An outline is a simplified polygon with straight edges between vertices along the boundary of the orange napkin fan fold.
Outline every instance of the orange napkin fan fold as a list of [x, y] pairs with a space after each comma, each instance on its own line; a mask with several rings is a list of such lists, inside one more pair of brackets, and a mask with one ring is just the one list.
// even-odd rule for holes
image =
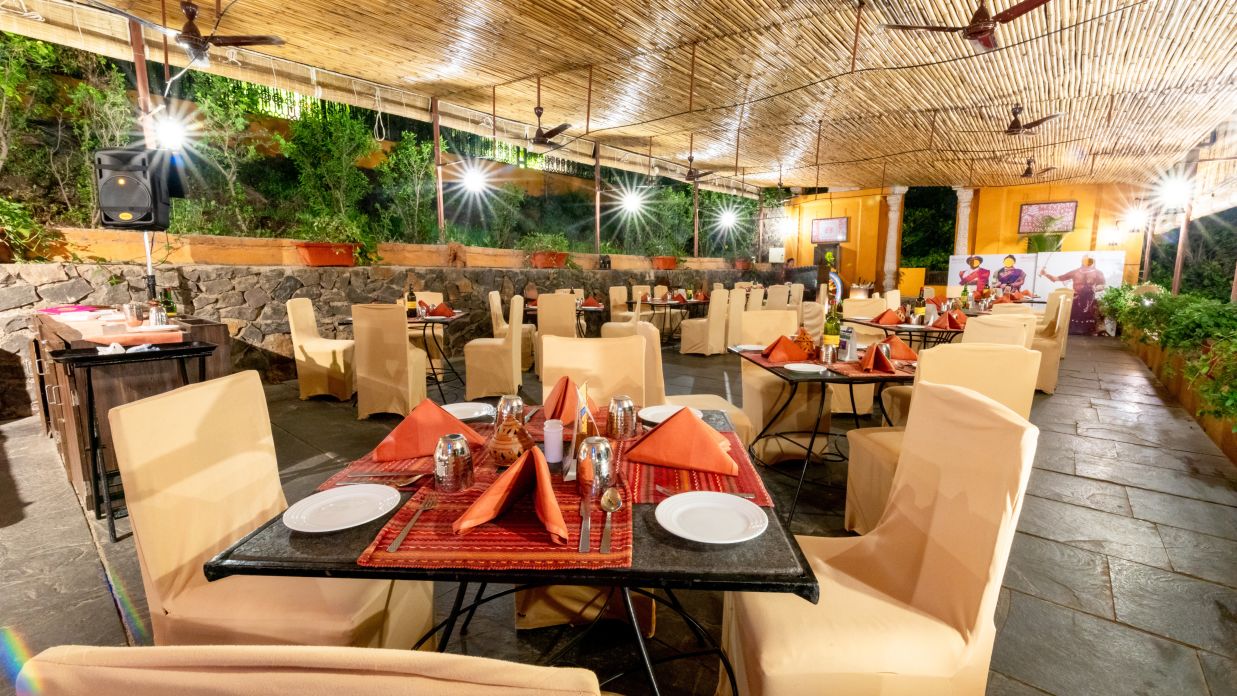
[[953, 310], [947, 314], [950, 322], [950, 327], [959, 330], [964, 329], [967, 322], [967, 316], [961, 310]]
[[888, 309], [873, 318], [872, 322], [883, 325], [896, 325], [902, 323], [902, 320], [897, 313]]
[[863, 372], [871, 372], [894, 373], [896, 370], [889, 358], [884, 355], [883, 352], [874, 346], [872, 346], [866, 351], [864, 356], [860, 362], [860, 366]]
[[454, 314], [453, 309], [445, 302], [441, 302], [428, 312], [431, 316], [444, 317], [450, 317]]
[[807, 353], [791, 339], [785, 336], [780, 336], [777, 340], [762, 351], [762, 356], [771, 362], [790, 362], [803, 361], [808, 359]]
[[895, 360], [901, 360], [916, 361], [918, 357], [915, 351], [908, 346], [901, 338], [896, 335], [891, 335], [880, 342], [891, 346], [891, 358]]
[[673, 296], [672, 301], [678, 303], [683, 303], [687, 302], [687, 298], [685, 297], [683, 293], [675, 293]]
[[402, 460], [432, 455], [441, 436], [453, 433], [461, 433], [471, 445], [483, 445], [485, 440], [471, 428], [430, 400], [425, 399], [378, 445], [374, 453], [374, 460], [380, 462]]
[[[565, 426], [573, 423], [577, 409], [577, 386], [568, 376], [563, 376], [558, 381], [543, 404], [543, 409], [546, 419], [557, 419], [562, 421]], [[590, 396], [587, 404], [590, 411], [596, 410], [596, 406]]]
[[592, 308], [601, 307], [601, 303], [595, 298], [590, 296], [582, 302], [582, 307], [588, 307]]
[[506, 471], [494, 481], [452, 525], [455, 534], [463, 534], [502, 515], [520, 498], [532, 488], [534, 495], [534, 509], [555, 544], [566, 544], [569, 534], [554, 492], [548, 464], [540, 448], [534, 447], [526, 452]]
[[943, 307], [943, 300], [940, 298], [934, 296], [927, 298], [927, 301], [935, 305], [939, 309]]
[[992, 304], [999, 304], [1012, 303], [1015, 299], [1014, 295], [1009, 294], [1005, 294], [993, 300]]
[[688, 409], [684, 408], [662, 422], [627, 450], [626, 457], [635, 462], [678, 469], [695, 470], [732, 476], [738, 475], [738, 466], [721, 444], [726, 439]]

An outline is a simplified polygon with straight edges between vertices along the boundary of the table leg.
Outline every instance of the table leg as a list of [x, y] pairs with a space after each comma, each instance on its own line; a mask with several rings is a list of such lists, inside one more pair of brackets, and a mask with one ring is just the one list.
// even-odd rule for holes
[[[695, 621], [688, 621], [688, 625], [696, 637], [698, 646], [703, 647], [706, 645], [707, 634], [697, 625]], [[672, 591], [669, 589], [665, 589], [668, 601], [671, 608], [682, 616], [686, 614], [686, 611]]]
[[655, 672], [634, 606], [630, 590], [624, 586], [621, 591], [636, 642], [651, 688], [651, 693], [655, 696], [660, 696], [660, 691]]
[[855, 397], [854, 386], [853, 382], [847, 384], [850, 398], [852, 405], [852, 414], [855, 428], [861, 428], [860, 415], [857, 411], [857, 405]]
[[[446, 404], [445, 393], [442, 384], [443, 380], [439, 373], [439, 368], [434, 366], [434, 359], [432, 353], [428, 350], [431, 338], [436, 346], [438, 346], [437, 338], [433, 329], [433, 324], [427, 323], [421, 323], [422, 339], [422, 343], [427, 347], [427, 360], [430, 374], [439, 392], [441, 401]], [[427, 338], [426, 333], [428, 329], [430, 336]], [[441, 350], [439, 347], [439, 353], [441, 354]]]
[[115, 518], [106, 468], [104, 460], [99, 453], [99, 445], [100, 435], [96, 421], [97, 417], [93, 389], [92, 369], [87, 368], [85, 377], [86, 385], [88, 443], [92, 465], [98, 479], [102, 505], [102, 511], [107, 520], [110, 542], [118, 542], [118, 536], [116, 531]]
[[789, 532], [797, 505], [797, 501], [806, 477], [806, 472], [814, 453], [814, 444], [819, 432], [819, 422], [823, 415], [825, 404], [829, 389], [822, 388], [816, 417], [813, 423], [813, 430], [809, 439], [808, 448], [803, 463], [800, 476], [795, 491], [786, 519], [786, 525]]
[[773, 416], [768, 420], [763, 428], [757, 436], [752, 440], [752, 444], [749, 448], [749, 454], [754, 455], [754, 445], [765, 436], [770, 427], [779, 419], [793, 401], [798, 389], [798, 383], [791, 383], [791, 389], [790, 393]]
[[437, 652], [445, 652], [454, 629], [455, 623], [459, 616], [467, 590], [469, 584], [466, 580], [459, 583], [456, 596], [451, 611], [446, 620], [444, 625], [442, 638], [437, 647]]
[[881, 382], [877, 384], [874, 396], [874, 403], [880, 403], [881, 407], [882, 420], [889, 426], [892, 426], [892, 423], [885, 408], [881, 399], [881, 395], [885, 386], [885, 382]]
[[473, 602], [467, 613], [465, 620], [460, 630], [460, 636], [467, 635], [469, 626], [475, 614], [477, 608], [485, 590], [486, 590], [488, 583], [482, 582], [478, 587], [476, 594], [474, 595]]

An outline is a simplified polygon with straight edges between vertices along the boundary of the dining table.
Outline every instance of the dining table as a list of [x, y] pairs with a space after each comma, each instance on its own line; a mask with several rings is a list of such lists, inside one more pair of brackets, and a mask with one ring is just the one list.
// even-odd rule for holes
[[963, 334], [961, 329], [940, 328], [934, 327], [930, 324], [912, 324], [908, 323], [890, 324], [882, 324], [871, 319], [847, 318], [842, 322], [860, 325], [883, 330], [887, 336], [892, 335], [897, 335], [910, 345], [918, 349], [929, 348], [934, 346], [952, 342]]
[[[732, 665], [721, 646], [685, 608], [674, 593], [681, 590], [789, 593], [813, 603], [819, 602], [819, 584], [794, 536], [772, 511], [773, 501], [724, 411], [705, 410], [700, 418], [726, 439], [739, 475], [733, 476], [642, 464], [624, 458], [629, 441], [613, 440], [618, 484], [625, 503], [614, 515], [615, 553], [599, 554], [602, 516], [592, 512], [591, 552], [580, 552], [576, 542], [583, 517], [582, 495], [551, 465], [553, 491], [572, 536], [565, 545], [554, 545], [540, 523], [531, 499], [517, 500], [503, 515], [462, 537], [452, 534], [452, 521], [494, 481], [495, 473], [484, 449], [476, 450], [477, 483], [463, 494], [440, 495], [406, 545], [390, 554], [386, 544], [434, 491], [433, 476], [426, 476], [414, 491], [403, 491], [394, 512], [358, 526], [322, 535], [292, 531], [279, 515], [266, 521], [205, 563], [204, 572], [210, 582], [237, 575], [450, 582], [457, 585], [451, 610], [418, 640], [417, 647], [437, 638], [437, 650], [445, 652], [459, 622], [462, 635], [477, 607], [522, 589], [553, 585], [582, 585], [612, 588], [610, 599], [622, 601], [640, 657], [639, 665], [654, 695], [661, 693], [656, 665], [679, 659], [717, 655], [734, 692], [739, 694]], [[677, 493], [701, 490], [749, 498], [766, 513], [767, 524], [758, 536], [738, 543], [703, 543], [674, 535], [658, 521], [657, 507]], [[697, 640], [697, 648], [654, 659], [637, 617], [633, 595], [646, 598], [682, 617]], [[372, 452], [330, 476], [320, 490], [348, 480], [349, 471], [372, 471], [377, 465]], [[380, 465], [388, 471], [432, 472], [433, 456]], [[543, 437], [544, 414], [528, 409], [527, 429], [536, 441]], [[491, 422], [471, 426], [483, 437], [495, 431]], [[515, 541], [509, 546], [500, 546], [507, 535]], [[494, 585], [513, 587], [486, 593]], [[626, 671], [603, 680], [602, 685], [623, 675]], [[470, 601], [467, 590], [479, 584]], [[554, 650], [555, 659], [566, 650]]]
[[[464, 383], [464, 379], [452, 363], [445, 345], [445, 333], [449, 325], [468, 316], [468, 310], [454, 310], [451, 316], [420, 315], [410, 308], [407, 323], [410, 335], [419, 331], [422, 343], [427, 349], [427, 353], [431, 356], [426, 378], [427, 382], [436, 386], [441, 400], [446, 400], [443, 384], [453, 382]], [[352, 317], [343, 317], [336, 322], [341, 326], [350, 326], [354, 323]], [[443, 326], [442, 332], [432, 329], [436, 326]], [[431, 344], [435, 347], [434, 353], [428, 350]], [[441, 360], [441, 366], [435, 364], [435, 360]]]
[[[590, 315], [602, 315], [608, 310], [604, 304], [599, 304], [596, 306], [589, 306], [581, 305], [576, 307], [577, 336], [583, 337], [587, 335], [587, 327], [586, 318]], [[534, 317], [538, 315], [538, 310], [537, 305], [533, 305], [525, 304], [524, 311], [525, 316]]]
[[[843, 435], [829, 431], [821, 433], [819, 425], [829, 399], [827, 386], [846, 386], [850, 396], [855, 427], [860, 427], [860, 417], [855, 406], [854, 386], [859, 385], [876, 385], [875, 403], [880, 404], [880, 391], [889, 384], [906, 384], [914, 381], [916, 365], [914, 361], [893, 360], [894, 372], [864, 371], [860, 361], [836, 361], [828, 364], [817, 360], [798, 361], [796, 365], [804, 365], [818, 368], [812, 371], [802, 371], [788, 368], [789, 363], [769, 361], [760, 350], [749, 350], [742, 346], [730, 346], [728, 351], [751, 363], [760, 367], [789, 385], [790, 390], [749, 446], [749, 455], [753, 456], [755, 443], [767, 437], [776, 437], [805, 450], [798, 482], [785, 519], [786, 527], [792, 522], [808, 468], [812, 460], [816, 442], [819, 437], [839, 437]], [[768, 433], [770, 427], [778, 421], [793, 401], [800, 387], [813, 384], [822, 385], [812, 431]], [[789, 437], [791, 435], [808, 435], [808, 443], [805, 447]], [[887, 423], [889, 418], [882, 412]]]
[[[627, 305], [630, 311], [639, 302], [641, 306], [650, 308], [653, 313], [652, 322], [661, 332], [663, 344], [668, 344], [672, 342], [680, 327], [682, 321], [687, 318], [704, 316], [710, 303], [709, 299], [697, 299], [693, 297], [684, 301], [666, 300], [657, 299], [653, 300], [637, 299], [628, 300]], [[671, 311], [678, 309], [683, 313]], [[662, 315], [659, 322], [658, 314]]]

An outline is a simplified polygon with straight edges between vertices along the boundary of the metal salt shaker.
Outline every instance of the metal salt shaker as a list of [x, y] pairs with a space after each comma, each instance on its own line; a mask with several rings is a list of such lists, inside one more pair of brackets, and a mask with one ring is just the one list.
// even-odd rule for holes
[[503, 395], [496, 406], [495, 423], [503, 423], [509, 415], [519, 423], [522, 423], [524, 419], [524, 404], [521, 398], [517, 395]]
[[613, 485], [616, 479], [612, 446], [607, 438], [594, 436], [585, 439], [581, 446], [577, 462], [577, 484], [580, 495], [592, 499], [598, 498], [605, 489]]
[[821, 346], [821, 362], [827, 365], [836, 362], [837, 354], [837, 346], [827, 344]]
[[455, 493], [471, 487], [474, 481], [472, 457], [468, 442], [461, 433], [443, 435], [439, 440], [434, 453], [435, 471], [435, 488], [442, 493]]
[[607, 429], [608, 437], [620, 440], [626, 440], [635, 437], [637, 433], [637, 411], [633, 400], [624, 394], [612, 397], [608, 408]]

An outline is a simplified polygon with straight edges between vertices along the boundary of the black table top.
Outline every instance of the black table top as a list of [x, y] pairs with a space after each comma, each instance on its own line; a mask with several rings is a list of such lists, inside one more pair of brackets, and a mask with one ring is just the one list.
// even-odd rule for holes
[[893, 325], [881, 324], [871, 320], [852, 319], [842, 319], [843, 323], [852, 323], [885, 330], [885, 331], [912, 332], [938, 332], [943, 334], [954, 333], [961, 333], [961, 329], [955, 329], [934, 327], [929, 324], [914, 325], [912, 324], [897, 324]]
[[755, 365], [759, 366], [789, 383], [796, 384], [816, 383], [839, 384], [850, 384], [907, 383], [914, 381], [914, 374], [892, 373], [869, 373], [862, 376], [842, 374], [827, 369], [819, 373], [802, 373], [788, 370], [783, 367], [774, 367], [762, 364], [752, 358], [758, 353], [751, 351], [741, 351], [732, 345], [728, 351], [741, 357]]
[[[819, 585], [797, 542], [781, 522], [774, 509], [766, 509], [769, 524], [764, 534], [750, 541], [728, 545], [703, 544], [674, 537], [655, 520], [655, 504], [633, 505], [633, 562], [630, 568], [536, 570], [503, 570], [431, 569], [360, 566], [355, 562], [395, 512], [367, 524], [334, 533], [312, 534], [293, 532], [282, 523], [281, 517], [273, 518], [205, 564], [204, 571], [209, 581], [235, 575], [318, 577], [484, 582], [500, 584], [577, 584], [675, 589], [793, 593], [814, 603], [819, 600]], [[705, 411], [705, 420], [719, 429], [730, 429], [723, 412]], [[411, 494], [405, 493], [400, 508]]]

